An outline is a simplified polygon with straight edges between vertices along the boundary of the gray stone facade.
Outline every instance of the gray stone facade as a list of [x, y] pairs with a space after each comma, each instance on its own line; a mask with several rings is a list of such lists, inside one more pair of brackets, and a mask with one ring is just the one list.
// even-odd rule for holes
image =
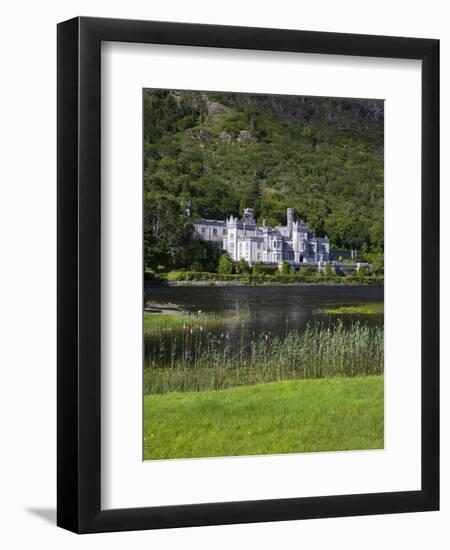
[[303, 220], [296, 221], [293, 207], [287, 209], [287, 225], [271, 227], [263, 220], [262, 226], [257, 226], [252, 208], [246, 208], [241, 219], [231, 216], [226, 221], [201, 219], [194, 224], [194, 238], [209, 241], [226, 251], [235, 262], [244, 259], [251, 265], [259, 262], [263, 263], [280, 265], [284, 261], [294, 266], [311, 263], [317, 264], [330, 261], [330, 241], [327, 237], [323, 238], [316, 237], [315, 234]]

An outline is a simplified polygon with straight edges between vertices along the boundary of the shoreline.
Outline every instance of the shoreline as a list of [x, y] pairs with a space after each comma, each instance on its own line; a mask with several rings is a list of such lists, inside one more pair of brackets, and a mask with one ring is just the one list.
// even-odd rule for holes
[[169, 303], [165, 304], [155, 303], [149, 302], [144, 305], [144, 312], [152, 314], [177, 315], [186, 315], [189, 313], [184, 310], [178, 305]]
[[328, 287], [332, 286], [336, 287], [345, 286], [384, 286], [384, 282], [367, 282], [357, 281], [339, 282], [331, 281], [309, 282], [293, 282], [289, 283], [275, 282], [262, 282], [226, 281], [196, 280], [184, 281], [158, 281], [146, 280], [144, 279], [145, 284], [153, 286], [188, 287], [228, 287], [233, 286], [278, 287], [311, 287], [324, 286]]

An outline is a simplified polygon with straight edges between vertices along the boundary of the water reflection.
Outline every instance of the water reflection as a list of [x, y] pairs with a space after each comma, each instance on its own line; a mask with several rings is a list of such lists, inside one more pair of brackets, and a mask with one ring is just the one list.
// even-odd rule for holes
[[[276, 336], [283, 336], [293, 329], [301, 331], [310, 323], [321, 322], [325, 324], [336, 322], [339, 316], [345, 325], [350, 325], [357, 321], [371, 325], [383, 325], [383, 314], [361, 314], [331, 315], [320, 311], [329, 308], [365, 303], [382, 303], [384, 298], [384, 290], [382, 286], [296, 286], [274, 287], [245, 286], [239, 287], [175, 287], [150, 285], [145, 289], [150, 299], [158, 303], [168, 303], [177, 304], [185, 310], [193, 313], [199, 311], [223, 316], [225, 321], [203, 328], [214, 336], [227, 338], [230, 347], [237, 347], [250, 342], [255, 336], [263, 332]], [[154, 355], [156, 347], [160, 352], [162, 341], [166, 350], [173, 349], [173, 339], [182, 337], [182, 331], [172, 331], [168, 333], [145, 337], [145, 356]], [[164, 361], [167, 357], [160, 357]]]

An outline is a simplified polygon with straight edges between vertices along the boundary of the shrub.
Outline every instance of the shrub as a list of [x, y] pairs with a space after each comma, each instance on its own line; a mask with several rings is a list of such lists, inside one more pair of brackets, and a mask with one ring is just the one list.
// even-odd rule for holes
[[167, 280], [170, 281], [180, 281], [184, 280], [185, 272], [181, 271], [177, 270], [179, 271], [170, 271], [167, 275]]
[[195, 261], [191, 264], [190, 269], [192, 271], [200, 272], [203, 271], [203, 266], [199, 261]]
[[232, 262], [230, 258], [227, 254], [223, 254], [220, 258], [218, 266], [218, 272], [221, 274], [231, 274], [233, 270], [233, 266]]
[[384, 255], [382, 254], [377, 254], [379, 255], [375, 255], [373, 259], [371, 264], [370, 271], [372, 275], [383, 275], [384, 273]]
[[245, 259], [244, 258], [240, 258], [242, 259], [236, 264], [235, 265], [235, 269], [236, 273], [245, 274], [246, 274], [250, 273], [250, 269], [249, 265]]
[[252, 273], [252, 275], [257, 275], [262, 273], [263, 271], [263, 264], [259, 263], [255, 263], [253, 266]]
[[299, 271], [305, 275], [313, 275], [317, 273], [318, 272], [317, 267], [318, 266], [305, 265], [307, 266], [302, 266]]
[[357, 277], [365, 277], [367, 275], [366, 268], [363, 266], [361, 264], [357, 270], [357, 274], [356, 272]]
[[288, 263], [285, 261], [283, 261], [281, 266], [280, 271], [282, 275], [289, 275], [290, 271], [290, 267]]

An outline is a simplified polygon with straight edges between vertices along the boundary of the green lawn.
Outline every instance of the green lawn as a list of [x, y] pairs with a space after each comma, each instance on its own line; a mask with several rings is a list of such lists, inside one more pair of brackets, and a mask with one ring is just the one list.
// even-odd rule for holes
[[379, 449], [384, 447], [384, 428], [383, 375], [357, 378], [337, 378], [275, 382], [213, 391], [174, 393], [144, 396], [144, 459], [161, 459], [306, 452], [340, 450]]

